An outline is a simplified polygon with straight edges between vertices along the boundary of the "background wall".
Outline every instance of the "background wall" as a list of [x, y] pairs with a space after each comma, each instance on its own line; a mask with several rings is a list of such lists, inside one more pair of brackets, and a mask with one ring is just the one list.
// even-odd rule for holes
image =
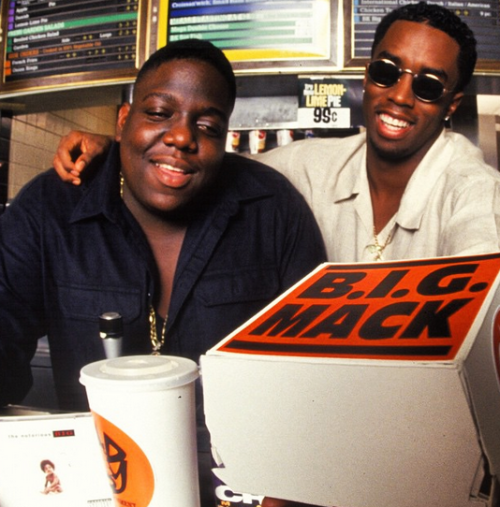
[[71, 109], [65, 109], [57, 111], [23, 115], [14, 115], [12, 119], [8, 183], [8, 199], [12, 199], [24, 184], [36, 175], [52, 166], [52, 160], [57, 146], [61, 137], [73, 129], [83, 130], [107, 134], [114, 134], [117, 109], [117, 105]]

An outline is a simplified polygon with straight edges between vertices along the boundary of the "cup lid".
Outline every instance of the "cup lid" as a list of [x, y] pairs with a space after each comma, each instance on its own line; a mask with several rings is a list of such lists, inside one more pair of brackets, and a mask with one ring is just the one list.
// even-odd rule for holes
[[137, 356], [126, 356], [94, 362], [82, 367], [80, 374], [80, 382], [87, 387], [103, 387], [107, 389], [122, 390], [148, 391], [168, 389], [178, 387], [192, 382], [199, 377], [199, 370], [197, 364], [189, 359], [175, 356], [151, 355], [141, 355]]

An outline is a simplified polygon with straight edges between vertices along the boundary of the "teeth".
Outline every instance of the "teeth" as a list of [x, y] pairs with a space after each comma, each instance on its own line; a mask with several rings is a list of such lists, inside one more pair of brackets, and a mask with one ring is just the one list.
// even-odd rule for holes
[[380, 117], [381, 121], [387, 126], [394, 128], [408, 128], [410, 124], [408, 122], [401, 120], [396, 119], [389, 115], [385, 114], [381, 114]]
[[181, 173], [184, 173], [184, 171], [180, 169], [174, 167], [168, 164], [156, 163], [155, 165], [163, 169]]

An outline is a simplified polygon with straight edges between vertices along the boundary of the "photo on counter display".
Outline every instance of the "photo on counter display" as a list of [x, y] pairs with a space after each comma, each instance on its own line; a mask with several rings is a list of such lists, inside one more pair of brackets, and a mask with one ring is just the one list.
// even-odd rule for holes
[[56, 467], [54, 463], [48, 459], [43, 459], [40, 464], [40, 468], [45, 475], [45, 483], [41, 492], [41, 493], [46, 495], [53, 494], [58, 494], [63, 492], [63, 488], [59, 477], [56, 472]]
[[2, 460], [0, 460], [0, 506], [5, 507], [18, 507], [22, 506], [39, 507], [82, 507], [90, 505], [98, 505], [102, 507], [114, 507], [111, 488], [102, 457], [93, 422], [90, 414], [69, 415], [64, 416], [14, 417], [0, 418], [0, 447], [2, 451]]

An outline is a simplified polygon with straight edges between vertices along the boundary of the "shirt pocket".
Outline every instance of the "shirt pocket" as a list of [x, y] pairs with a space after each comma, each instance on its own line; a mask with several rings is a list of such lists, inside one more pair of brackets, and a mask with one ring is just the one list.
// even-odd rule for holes
[[278, 274], [275, 269], [268, 269], [257, 268], [242, 270], [238, 272], [223, 272], [207, 274], [198, 285], [196, 292], [198, 299], [207, 307], [222, 305], [238, 304], [257, 301], [270, 301], [279, 295], [280, 291], [280, 284]]
[[141, 312], [141, 302], [142, 298], [141, 291], [135, 288], [111, 287], [98, 287], [69, 284], [60, 284], [57, 288], [57, 304], [63, 316], [70, 319], [91, 320], [97, 320], [99, 316], [106, 312], [117, 312], [121, 314], [125, 323], [128, 323], [138, 318]]

